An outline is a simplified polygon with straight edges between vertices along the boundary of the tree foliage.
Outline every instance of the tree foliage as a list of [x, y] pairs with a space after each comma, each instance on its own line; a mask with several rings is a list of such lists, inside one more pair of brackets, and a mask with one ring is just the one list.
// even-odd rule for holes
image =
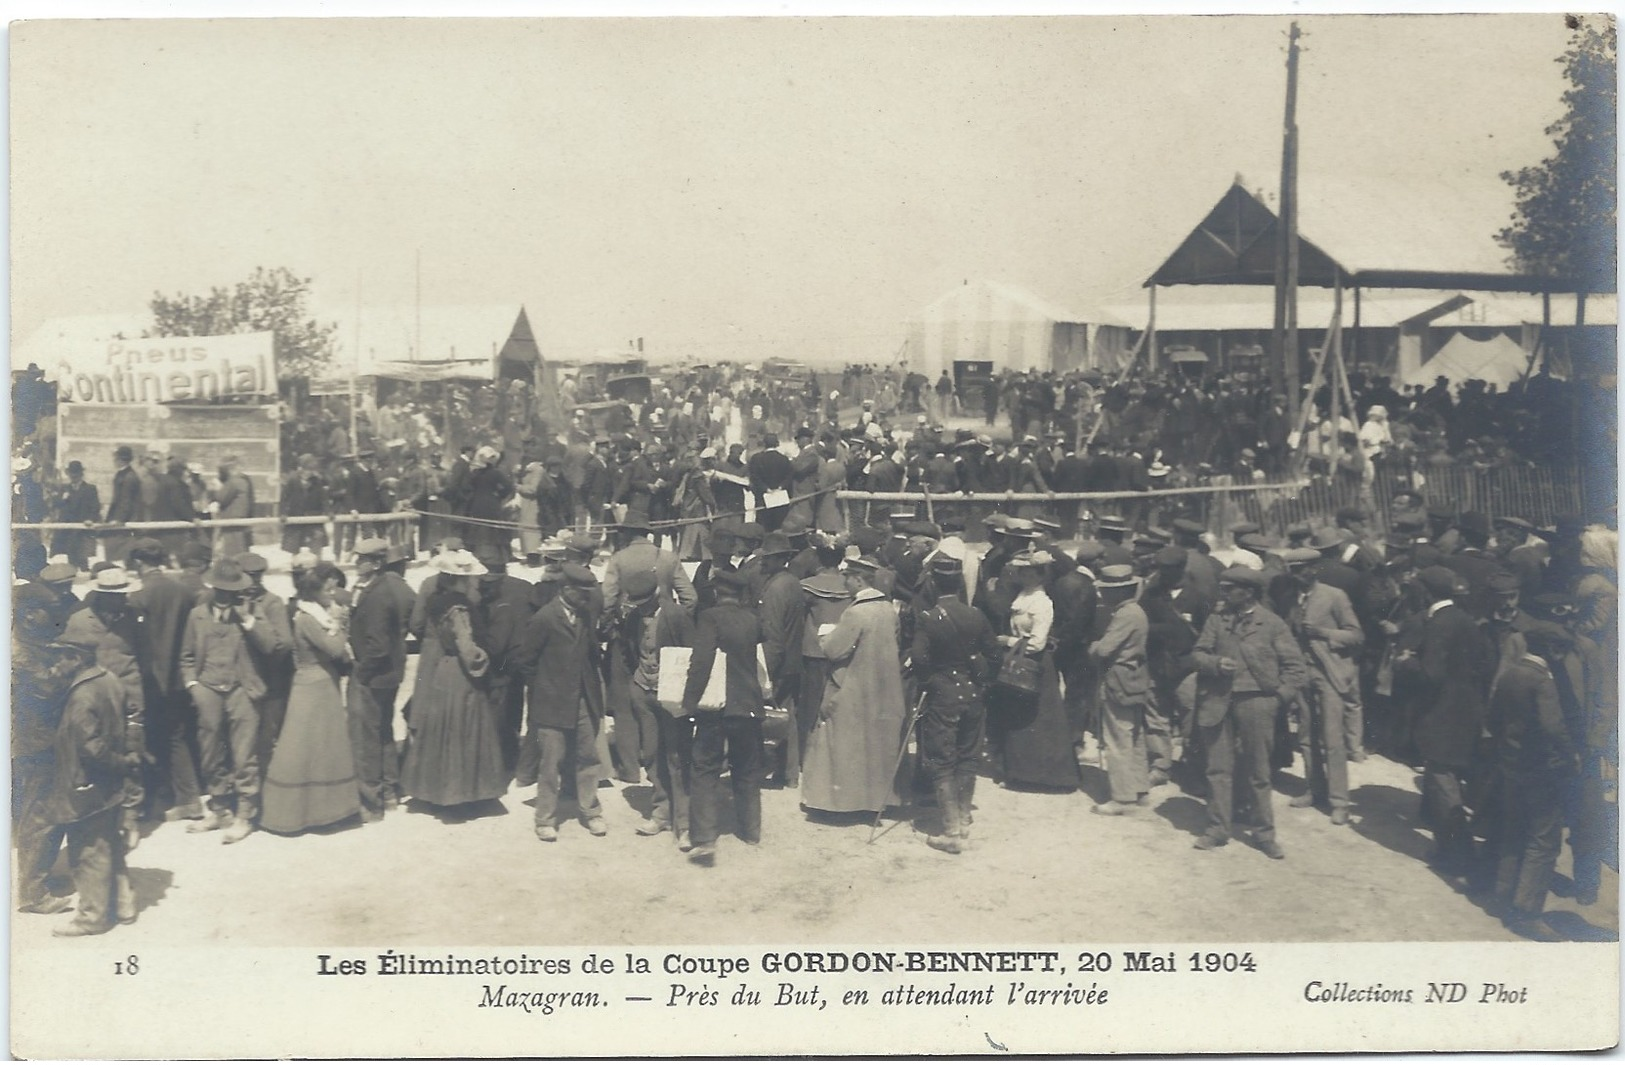
[[206, 296], [155, 293], [150, 305], [155, 324], [146, 331], [146, 336], [200, 336], [272, 331], [275, 335], [274, 347], [279, 379], [284, 385], [325, 372], [333, 353], [337, 323], [320, 323], [307, 315], [310, 278], [300, 278], [286, 268], [266, 269], [261, 267], [230, 289], [215, 286]]
[[1518, 269], [1532, 273], [1573, 278], [1593, 291], [1613, 291], [1616, 261], [1617, 134], [1616, 25], [1611, 16], [1571, 17], [1570, 48], [1559, 59], [1570, 87], [1563, 94], [1564, 115], [1544, 131], [1554, 139], [1554, 153], [1539, 164], [1500, 175], [1516, 190], [1516, 205], [1511, 225], [1500, 232], [1496, 240], [1511, 252], [1511, 263]]

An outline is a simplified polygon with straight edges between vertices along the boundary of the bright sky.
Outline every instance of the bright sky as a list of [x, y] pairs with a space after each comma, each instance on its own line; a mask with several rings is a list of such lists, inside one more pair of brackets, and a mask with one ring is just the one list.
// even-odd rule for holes
[[[25, 22], [12, 25], [12, 336], [23, 338], [50, 316], [139, 312], [155, 290], [191, 292], [233, 283], [260, 264], [311, 275], [320, 304], [353, 306], [358, 274], [367, 303], [411, 303], [414, 254], [421, 251], [424, 303], [525, 303], [545, 353], [578, 354], [644, 336], [650, 351], [707, 357], [889, 360], [910, 314], [965, 278], [1003, 279], [1079, 311], [1129, 297], [1240, 172], [1253, 189], [1278, 185], [1286, 17], [404, 21]], [[1501, 255], [1490, 239], [1512, 210], [1500, 171], [1538, 162], [1550, 149], [1543, 128], [1560, 114], [1562, 15], [1305, 17], [1300, 113], [1305, 235], [1339, 252], [1309, 221], [1346, 201], [1431, 221], [1463, 264], [1493, 269]], [[1361, 217], [1367, 237], [1386, 219]]]

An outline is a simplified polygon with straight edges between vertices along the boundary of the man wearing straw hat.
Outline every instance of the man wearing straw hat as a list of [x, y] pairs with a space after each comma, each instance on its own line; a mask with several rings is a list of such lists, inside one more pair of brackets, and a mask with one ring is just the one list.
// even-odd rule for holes
[[1105, 566], [1094, 584], [1109, 618], [1104, 635], [1090, 646], [1090, 654], [1100, 667], [1102, 729], [1110, 790], [1110, 801], [1091, 807], [1094, 814], [1116, 816], [1131, 812], [1139, 805], [1145, 805], [1149, 790], [1145, 724], [1146, 707], [1152, 696], [1146, 654], [1149, 625], [1145, 612], [1133, 598], [1141, 583], [1130, 566]]

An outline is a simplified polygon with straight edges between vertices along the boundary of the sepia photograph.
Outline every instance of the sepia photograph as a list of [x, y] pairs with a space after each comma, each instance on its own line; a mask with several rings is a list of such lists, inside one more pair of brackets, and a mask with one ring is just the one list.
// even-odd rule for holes
[[1606, 1048], [1619, 1042], [1617, 28], [1614, 13], [1001, 15], [920, 8], [904, 15], [27, 19], [10, 23], [11, 1053], [21, 1058], [1145, 1053]]

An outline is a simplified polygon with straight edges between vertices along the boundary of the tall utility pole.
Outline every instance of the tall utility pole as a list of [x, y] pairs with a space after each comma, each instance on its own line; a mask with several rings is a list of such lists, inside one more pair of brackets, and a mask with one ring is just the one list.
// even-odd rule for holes
[[1299, 349], [1297, 327], [1297, 298], [1299, 267], [1297, 192], [1297, 142], [1296, 107], [1300, 29], [1294, 21], [1289, 32], [1282, 163], [1278, 213], [1279, 219], [1275, 287], [1275, 310], [1271, 367], [1272, 385], [1283, 390], [1290, 418], [1296, 421], [1300, 398]]

